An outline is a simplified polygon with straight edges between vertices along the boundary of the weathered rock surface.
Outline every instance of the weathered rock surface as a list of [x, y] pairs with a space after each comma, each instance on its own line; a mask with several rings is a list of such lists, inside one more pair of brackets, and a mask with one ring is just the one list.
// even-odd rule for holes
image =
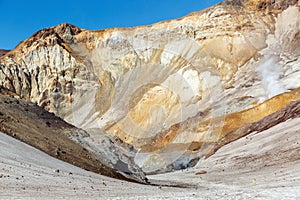
[[196, 154], [205, 155], [202, 148], [213, 147], [216, 142], [226, 139], [232, 133], [248, 124], [255, 123], [272, 114], [279, 111], [295, 100], [299, 99], [300, 75], [299, 46], [300, 18], [299, 1], [287, 1], [247, 0], [235, 1], [227, 1], [202, 11], [193, 13], [177, 20], [167, 21], [144, 27], [125, 29], [111, 29], [100, 31], [89, 31], [67, 24], [63, 24], [42, 30], [21, 43], [17, 47], [0, 58], [0, 85], [14, 92], [24, 99], [34, 102], [74, 125], [89, 132], [88, 146], [98, 147], [104, 134], [117, 136], [121, 141], [133, 146], [136, 151], [131, 154], [137, 164], [147, 173], [170, 170], [168, 166], [178, 169], [197, 164], [192, 155]]

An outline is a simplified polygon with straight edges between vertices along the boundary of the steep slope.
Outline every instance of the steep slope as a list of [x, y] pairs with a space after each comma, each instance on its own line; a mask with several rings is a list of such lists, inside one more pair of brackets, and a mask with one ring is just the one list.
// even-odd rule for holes
[[[134, 163], [132, 157], [129, 153], [129, 149], [125, 150], [126, 147], [119, 142], [119, 146], [114, 145], [114, 140], [103, 135], [101, 139], [101, 146], [90, 146], [89, 135], [88, 133], [65, 122], [61, 119], [32, 103], [22, 100], [15, 94], [5, 89], [0, 88], [0, 131], [5, 133], [11, 136], [43, 151], [52, 156], [87, 170], [111, 177], [124, 180], [134, 180], [140, 182], [146, 182], [144, 175]], [[119, 166], [123, 166], [122, 171], [118, 171]]]
[[[16, 48], [0, 58], [0, 85], [14, 92], [24, 99], [34, 102], [70, 123], [89, 132], [88, 146], [100, 146], [103, 134], [117, 136], [122, 142], [128, 143], [132, 151], [130, 155], [143, 170], [149, 173], [182, 168], [196, 164], [199, 156], [206, 154], [202, 147], [214, 147], [214, 143], [224, 140], [230, 141], [230, 135], [236, 131], [283, 109], [292, 102], [299, 99], [300, 75], [299, 48], [300, 14], [298, 1], [237, 0], [223, 2], [205, 10], [193, 13], [177, 20], [167, 21], [144, 27], [125, 29], [111, 29], [100, 31], [88, 31], [69, 24], [64, 24], [41, 30], [20, 44]], [[241, 133], [236, 138], [242, 137], [245, 133]], [[194, 161], [194, 153], [198, 156]]]

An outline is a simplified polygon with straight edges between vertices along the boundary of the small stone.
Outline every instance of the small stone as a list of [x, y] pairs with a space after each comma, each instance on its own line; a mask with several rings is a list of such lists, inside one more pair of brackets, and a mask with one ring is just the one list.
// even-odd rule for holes
[[204, 170], [199, 170], [201, 171], [196, 172], [196, 175], [206, 174], [208, 172]]
[[53, 172], [59, 173], [60, 171], [61, 170], [57, 169]]
[[256, 185], [257, 184], [256, 179], [255, 177], [252, 182], [253, 185]]
[[59, 156], [60, 154], [60, 150], [61, 152], [60, 148], [55, 148], [55, 156]]

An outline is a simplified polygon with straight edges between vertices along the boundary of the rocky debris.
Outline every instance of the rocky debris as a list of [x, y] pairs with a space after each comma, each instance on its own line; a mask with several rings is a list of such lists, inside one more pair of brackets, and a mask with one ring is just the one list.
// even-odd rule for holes
[[201, 170], [195, 173], [195, 175], [207, 174], [206, 173], [208, 172], [204, 170]]

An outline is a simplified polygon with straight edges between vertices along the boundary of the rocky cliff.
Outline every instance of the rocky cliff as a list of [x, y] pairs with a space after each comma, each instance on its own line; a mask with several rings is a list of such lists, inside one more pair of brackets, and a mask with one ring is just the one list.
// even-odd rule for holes
[[[90, 145], [100, 146], [102, 134], [114, 135], [138, 151], [133, 156], [136, 163], [147, 173], [184, 168], [195, 164], [200, 157], [210, 155], [216, 143], [220, 144], [233, 133], [274, 113], [279, 111], [299, 98], [300, 76], [299, 46], [300, 42], [300, 10], [298, 1], [238, 0], [228, 0], [202, 11], [196, 12], [176, 20], [162, 22], [147, 26], [123, 29], [119, 28], [96, 31], [84, 30], [69, 24], [63, 24], [39, 31], [0, 58], [0, 85], [19, 95], [23, 99], [31, 101], [78, 127], [90, 133]], [[246, 135], [241, 133], [233, 139]]]
[[4, 56], [8, 51], [9, 53], [9, 50], [1, 49], [0, 50], [0, 57]]

